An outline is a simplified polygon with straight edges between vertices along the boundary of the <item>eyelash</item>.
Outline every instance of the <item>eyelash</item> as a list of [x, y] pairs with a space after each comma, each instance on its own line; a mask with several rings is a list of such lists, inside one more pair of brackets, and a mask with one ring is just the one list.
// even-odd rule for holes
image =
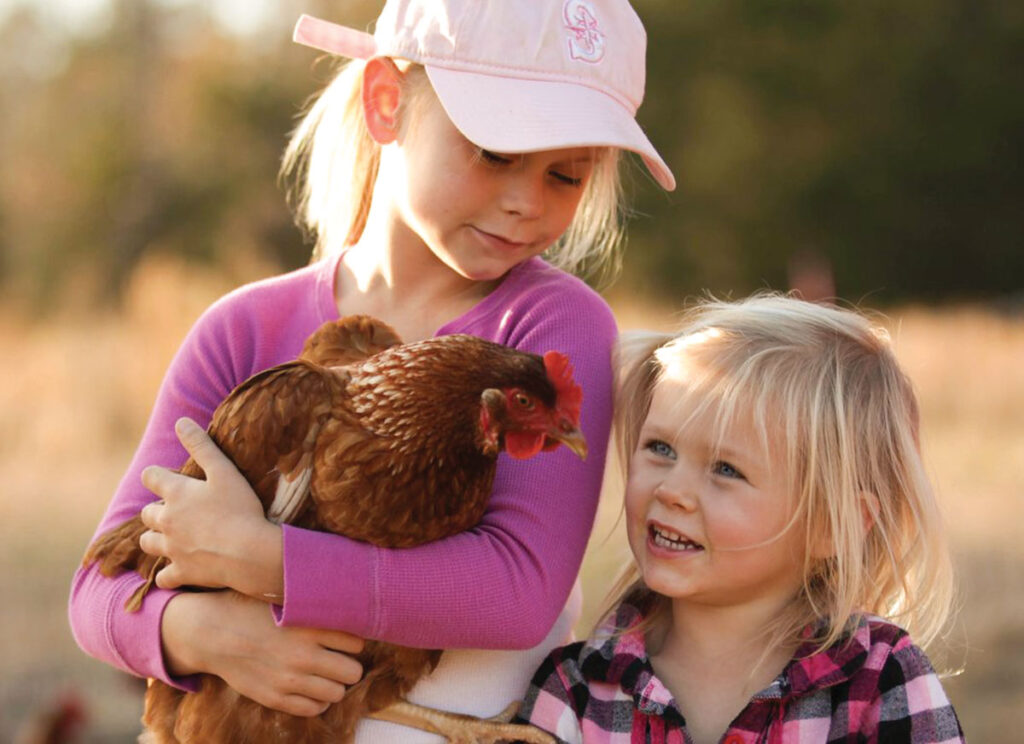
[[[725, 461], [717, 461], [712, 464], [711, 469], [712, 473], [719, 476], [730, 479], [747, 480], [742, 472], [732, 464]], [[658, 457], [666, 457], [671, 459], [675, 459], [675, 453], [671, 446], [661, 440], [653, 439], [644, 443], [643, 448]]]
[[582, 186], [583, 180], [582, 178], [576, 178], [560, 173], [556, 171], [552, 171], [551, 174], [555, 179], [566, 185], [577, 188]]
[[[739, 469], [727, 462], [723, 461], [717, 461], [712, 466], [712, 470], [714, 474], [727, 478], [734, 479], [747, 480], [743, 474]], [[721, 471], [725, 468], [732, 472], [729, 475]]]
[[479, 155], [482, 160], [494, 165], [506, 165], [512, 163], [512, 159], [500, 155], [494, 152], [481, 148], [479, 151]]
[[[513, 159], [505, 157], [495, 152], [480, 148], [479, 153], [480, 159], [493, 166], [501, 166], [510, 165], [513, 161]], [[583, 178], [576, 178], [557, 171], [551, 171], [550, 175], [562, 184], [577, 188], [583, 185]]]
[[[649, 441], [644, 444], [644, 449], [657, 456], [669, 457], [674, 459], [675, 453], [671, 446], [661, 440], [654, 439]], [[667, 453], [663, 451], [658, 451], [662, 448], [668, 451]]]

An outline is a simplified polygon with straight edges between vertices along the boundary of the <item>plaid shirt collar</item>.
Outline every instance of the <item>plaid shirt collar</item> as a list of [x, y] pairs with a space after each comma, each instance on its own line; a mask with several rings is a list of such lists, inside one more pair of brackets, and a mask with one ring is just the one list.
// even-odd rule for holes
[[[615, 612], [587, 641], [580, 655], [581, 671], [586, 679], [620, 685], [624, 693], [632, 696], [637, 709], [648, 715], [663, 717], [682, 725], [682, 716], [670, 692], [655, 675], [647, 653], [643, 630], [636, 628], [644, 618], [643, 609], [624, 601]], [[799, 647], [792, 660], [772, 683], [755, 695], [753, 699], [768, 700], [786, 698], [837, 685], [847, 680], [861, 668], [867, 659], [870, 642], [869, 617], [861, 617], [846, 640], [820, 652], [815, 652], [813, 644], [806, 643]]]

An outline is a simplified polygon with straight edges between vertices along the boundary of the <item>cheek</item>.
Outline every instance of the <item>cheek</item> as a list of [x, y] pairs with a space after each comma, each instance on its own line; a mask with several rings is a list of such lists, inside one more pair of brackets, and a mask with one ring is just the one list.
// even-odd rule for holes
[[466, 174], [450, 167], [434, 168], [429, 174], [420, 173], [408, 179], [407, 200], [413, 210], [420, 214], [428, 215], [434, 218], [446, 216], [455, 210], [462, 199], [467, 179]]
[[729, 554], [736, 560], [760, 560], [770, 555], [777, 555], [788, 550], [792, 529], [782, 534], [788, 523], [787, 515], [781, 510], [759, 508], [760, 504], [752, 504], [741, 501], [733, 502], [721, 501], [707, 505], [705, 509], [705, 522], [709, 540], [718, 549], [726, 548], [737, 551]]
[[640, 484], [631, 478], [626, 487], [624, 504], [625, 508], [626, 527], [627, 535], [631, 546], [635, 551], [646, 539], [647, 525], [647, 510], [648, 500], [644, 495], [644, 491]]
[[557, 233], [556, 237], [562, 235], [570, 226], [574, 218], [582, 197], [582, 190], [575, 190], [559, 194], [554, 199], [554, 207], [551, 211], [552, 219], [553, 232]]
[[762, 542], [775, 533], [767, 521], [756, 515], [744, 510], [741, 505], [718, 503], [704, 504], [704, 522], [708, 540], [717, 549], [742, 549], [749, 548]]

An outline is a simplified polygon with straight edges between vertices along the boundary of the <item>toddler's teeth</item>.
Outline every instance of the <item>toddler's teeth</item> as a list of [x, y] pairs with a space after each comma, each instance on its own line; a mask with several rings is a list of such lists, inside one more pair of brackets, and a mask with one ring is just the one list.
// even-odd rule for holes
[[703, 550], [702, 546], [688, 539], [684, 538], [678, 533], [652, 526], [651, 531], [653, 538], [655, 544], [666, 549], [678, 551], [695, 550]]

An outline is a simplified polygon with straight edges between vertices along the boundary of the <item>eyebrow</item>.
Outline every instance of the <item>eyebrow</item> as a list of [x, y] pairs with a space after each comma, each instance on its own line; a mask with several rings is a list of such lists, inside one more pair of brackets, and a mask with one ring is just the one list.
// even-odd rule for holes
[[640, 435], [638, 444], [642, 444], [644, 439], [655, 438], [664, 440], [671, 443], [676, 442], [680, 444], [686, 442], [697, 445], [703, 454], [727, 460], [737, 461], [743, 464], [744, 468], [755, 468], [763, 470], [767, 467], [768, 463], [763, 453], [757, 447], [746, 447], [738, 448], [725, 443], [719, 444], [706, 437], [685, 436], [684, 432], [674, 427], [666, 427], [658, 422], [650, 423], [645, 423], [640, 430]]

